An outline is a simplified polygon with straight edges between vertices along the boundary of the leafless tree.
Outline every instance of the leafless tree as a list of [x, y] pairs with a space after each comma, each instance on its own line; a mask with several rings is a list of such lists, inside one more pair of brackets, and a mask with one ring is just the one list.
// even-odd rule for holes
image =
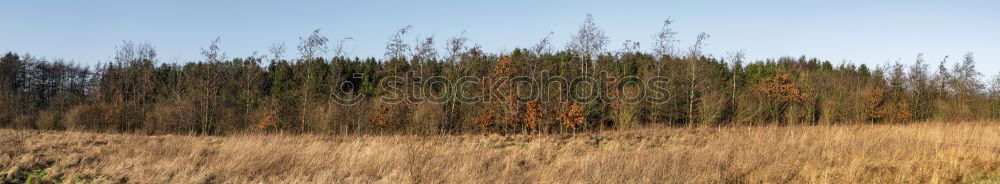
[[[576, 34], [567, 45], [568, 49], [569, 50], [581, 55], [585, 58], [593, 60], [604, 50], [610, 39], [605, 34], [605, 32], [598, 27], [595, 22], [592, 15], [588, 13], [585, 22], [580, 27]], [[581, 66], [581, 71], [586, 71], [586, 67], [590, 61], [583, 61], [587, 63]]]
[[405, 59], [406, 55], [409, 50], [409, 45], [404, 42], [403, 37], [414, 26], [408, 25], [398, 30], [396, 33], [395, 33], [389, 37], [389, 40], [386, 46], [386, 51], [385, 55], [387, 58], [387, 60], [401, 59]]
[[414, 49], [415, 52], [411, 61], [417, 75], [423, 77], [430, 77], [431, 72], [427, 70], [429, 70], [431, 66], [427, 66], [428, 63], [434, 61], [437, 57], [437, 50], [434, 45], [435, 44], [433, 36], [430, 36], [423, 39], [417, 39], [418, 43]]
[[963, 57], [963, 62], [954, 64], [952, 73], [952, 86], [954, 91], [959, 98], [959, 100], [965, 100], [967, 97], [972, 96], [983, 88], [983, 86], [979, 80], [982, 74], [975, 69], [975, 59], [972, 52], [968, 52]]
[[329, 39], [319, 34], [320, 29], [315, 29], [308, 37], [304, 38], [300, 38], [301, 45], [297, 46], [303, 60], [310, 60], [315, 59], [315, 57], [327, 52], [328, 49], [326, 45]]
[[[196, 85], [194, 89], [198, 91], [195, 95], [200, 108], [201, 122], [200, 126], [201, 134], [209, 134], [218, 121], [212, 116], [214, 107], [219, 103], [219, 96], [215, 92], [223, 83], [221, 79], [229, 78], [221, 72], [208, 71], [200, 74], [209, 76], [203, 76], [198, 80], [194, 80], [193, 84]], [[208, 49], [202, 48], [200, 53], [205, 57], [206, 63], [215, 64], [226, 60], [225, 55], [221, 50], [219, 46], [220, 41], [220, 37], [218, 37], [212, 41]]]
[[466, 35], [466, 31], [462, 31], [459, 35], [452, 37], [448, 39], [446, 48], [448, 53], [448, 62], [452, 63], [452, 64], [456, 63], [459, 58], [467, 52], [471, 47], [467, 45], [470, 40]]
[[[104, 69], [103, 81], [104, 89], [103, 93], [105, 100], [108, 100], [118, 107], [124, 108], [131, 105], [144, 106], [151, 100], [151, 94], [156, 87], [154, 65], [156, 61], [156, 52], [153, 46], [145, 42], [137, 43], [129, 41], [125, 41], [120, 45], [116, 46], [116, 54], [114, 58], [114, 64], [109, 66]], [[142, 109], [124, 109], [117, 112], [115, 121], [121, 125], [119, 128], [127, 131], [135, 128], [139, 125], [135, 117], [131, 117], [129, 112], [140, 111], [134, 114], [143, 114]]]
[[993, 101], [1000, 100], [1000, 74], [996, 74], [998, 75], [994, 75], [994, 76], [990, 82], [990, 87], [988, 91], [988, 99]]
[[418, 44], [414, 48], [415, 53], [413, 55], [413, 62], [425, 62], [428, 60], [436, 59], [437, 55], [437, 51], [434, 46], [435, 42], [434, 41], [434, 36], [430, 36], [423, 39], [418, 39]]
[[[266, 56], [258, 56], [255, 50], [253, 56], [249, 57], [245, 59], [243, 65], [244, 69], [242, 83], [241, 87], [243, 87], [243, 98], [247, 101], [244, 108], [244, 113], [247, 115], [251, 114], [254, 106], [258, 103], [259, 99], [255, 98], [259, 95], [258, 90], [263, 83], [261, 79], [264, 75], [264, 72], [260, 69], [261, 61], [263, 61]], [[253, 120], [248, 119], [248, 123], [252, 123]]]
[[653, 53], [656, 54], [656, 57], [661, 57], [667, 55], [673, 55], [675, 50], [675, 46], [674, 45], [677, 41], [675, 37], [677, 33], [672, 29], [671, 25], [674, 21], [668, 17], [664, 22], [661, 30], [657, 34], [653, 35], [654, 40]]
[[339, 40], [333, 51], [334, 51], [334, 57], [345, 57], [345, 51], [344, 44], [349, 40], [353, 40], [353, 38], [351, 37], [346, 37]]
[[916, 63], [910, 66], [907, 79], [908, 88], [912, 89], [913, 93], [911, 100], [913, 108], [911, 108], [915, 119], [922, 120], [930, 117], [931, 113], [933, 84], [931, 84], [931, 79], [927, 76], [929, 76], [928, 64], [927, 64], [923, 53], [921, 53], [916, 56]]
[[702, 55], [702, 48], [704, 44], [703, 42], [711, 36], [703, 32], [699, 34], [695, 43], [690, 49], [690, 53], [688, 58], [690, 67], [689, 74], [690, 78], [689, 89], [689, 96], [688, 101], [689, 105], [688, 110], [688, 126], [693, 125], [695, 121], [694, 119], [695, 105], [695, 99], [699, 82], [698, 79], [697, 62]]
[[202, 48], [201, 50], [201, 54], [205, 57], [206, 61], [206, 62], [213, 63], [220, 62], [226, 60], [226, 55], [220, 49], [219, 45], [221, 37], [218, 37], [213, 40], [208, 48], [209, 49]]
[[745, 57], [745, 50], [740, 50], [738, 51], [729, 53], [729, 56], [731, 67], [730, 69], [732, 74], [731, 83], [731, 99], [734, 105], [735, 104], [738, 91], [737, 81], [739, 80], [738, 77], [744, 61]]
[[937, 73], [934, 80], [935, 80], [934, 85], [938, 94], [937, 95], [943, 96], [947, 96], [948, 92], [948, 88], [949, 84], [952, 79], [951, 73], [949, 71], [946, 66], [947, 60], [950, 57], [946, 55], [939, 64]]
[[284, 55], [286, 51], [285, 45], [284, 42], [275, 42], [270, 46], [269, 50], [273, 57], [272, 61], [276, 61], [281, 60]]
[[619, 52], [623, 54], [626, 53], [631, 53], [638, 52], [640, 49], [640, 44], [639, 42], [635, 42], [631, 40], [626, 40], [622, 45], [622, 50]]
[[887, 75], [889, 84], [891, 88], [889, 91], [895, 93], [891, 95], [901, 95], [901, 93], [906, 84], [905, 83], [906, 74], [905, 73], [905, 68], [903, 64], [898, 60], [892, 64], [888, 64], [885, 68], [889, 69]]
[[929, 79], [927, 79], [928, 71], [928, 66], [925, 59], [923, 53], [919, 53], [916, 57], [915, 64], [910, 66], [909, 73], [909, 78], [908, 76], [910, 82], [909, 87], [914, 88], [919, 93], [923, 93], [926, 87], [927, 87], [927, 83]]
[[[301, 62], [308, 66], [313, 64], [313, 60], [318, 56], [327, 51], [327, 45], [329, 39], [324, 36], [320, 35], [320, 29], [315, 29], [311, 35], [306, 38], [300, 38], [301, 42], [298, 48], [301, 55]], [[300, 126], [299, 124], [300, 131], [305, 131], [307, 110], [311, 101], [313, 95], [312, 91], [319, 87], [312, 83], [319, 77], [313, 74], [311, 70], [306, 70], [303, 74], [305, 77], [305, 82], [300, 87], [301, 96], [299, 94], [300, 106], [299, 114]]]
[[554, 32], [550, 32], [536, 44], [532, 47], [532, 50], [535, 54], [540, 55], [546, 54], [552, 52], [551, 47], [551, 38], [554, 34]]
[[116, 55], [114, 58], [115, 63], [127, 66], [140, 65], [148, 65], [152, 66], [152, 63], [154, 63], [156, 58], [156, 53], [155, 48], [148, 43], [144, 42], [137, 43], [130, 41], [125, 41], [120, 45], [116, 46]]

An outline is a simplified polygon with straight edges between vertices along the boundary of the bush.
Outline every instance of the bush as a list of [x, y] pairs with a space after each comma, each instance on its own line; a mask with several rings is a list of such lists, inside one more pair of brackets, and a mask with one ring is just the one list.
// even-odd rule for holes
[[38, 129], [49, 130], [57, 130], [62, 129], [62, 127], [59, 123], [59, 119], [60, 119], [57, 114], [58, 113], [54, 113], [47, 111], [43, 111], [38, 113], [37, 117], [35, 119], [35, 125]]
[[103, 114], [97, 106], [88, 104], [74, 106], [67, 111], [64, 116], [64, 125], [66, 129], [73, 130], [87, 130], [92, 129], [97, 127], [97, 122], [101, 122], [101, 114]]
[[200, 120], [194, 104], [186, 100], [176, 100], [164, 103], [159, 103], [153, 106], [152, 111], [147, 116], [142, 128], [146, 133], [188, 133], [197, 130]]
[[280, 124], [280, 120], [278, 117], [278, 113], [279, 111], [274, 108], [263, 107], [254, 111], [251, 120], [253, 123], [252, 128], [257, 131], [268, 131], [276, 128]]
[[394, 104], [378, 102], [374, 102], [371, 107], [373, 108], [372, 118], [371, 119], [375, 126], [381, 130], [392, 132], [393, 131], [398, 131], [409, 126], [409, 121], [412, 117], [410, 116], [411, 110], [410, 105], [406, 103], [394, 103]]
[[[335, 104], [314, 104], [303, 110], [307, 112], [304, 113], [305, 122], [306, 122], [305, 126], [308, 131], [321, 132], [332, 132], [338, 129], [339, 116], [338, 112], [342, 111], [342, 108]], [[259, 118], [265, 118], [267, 117], [261, 116]], [[261, 122], [265, 119], [260, 119]]]
[[19, 128], [26, 129], [35, 128], [34, 125], [34, 121], [35, 117], [31, 115], [19, 115], [13, 120], [14, 126], [15, 128]]
[[417, 104], [412, 114], [412, 123], [408, 125], [406, 129], [413, 133], [426, 135], [428, 134], [432, 134], [437, 131], [439, 125], [443, 123], [446, 119], [443, 109], [442, 105], [437, 103], [429, 102], [424, 102]]

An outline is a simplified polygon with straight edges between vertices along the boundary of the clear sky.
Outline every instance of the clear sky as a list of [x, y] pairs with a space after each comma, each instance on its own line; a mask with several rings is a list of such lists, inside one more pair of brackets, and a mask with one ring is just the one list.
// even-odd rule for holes
[[407, 39], [415, 40], [417, 36], [436, 36], [442, 49], [444, 39], [465, 31], [472, 40], [490, 51], [509, 51], [516, 47], [529, 47], [550, 32], [554, 32], [554, 46], [561, 49], [589, 12], [612, 40], [610, 49], [617, 50], [625, 39], [639, 41], [645, 49], [649, 49], [652, 34], [656, 33], [666, 17], [673, 17], [682, 47], [689, 46], [697, 33], [705, 32], [713, 36], [707, 41], [706, 52], [723, 57], [727, 51], [745, 49], [749, 57], [754, 59], [804, 55], [837, 62], [848, 61], [855, 63], [880, 64], [898, 60], [911, 64], [918, 53], [925, 53], [933, 68], [945, 55], [953, 56], [950, 62], [957, 62], [965, 52], [975, 52], [979, 70], [989, 77], [1000, 71], [1000, 0], [948, 1], [859, 0], [817, 1], [775, 0], [765, 1], [607, 1], [565, 0], [548, 1], [526, 0], [482, 1], [457, 0], [441, 1], [342, 1], [172, 0], [168, 1], [118, 0], [7, 0], [0, 4], [0, 51], [26, 52], [51, 59], [61, 58], [87, 64], [108, 60], [114, 53], [114, 46], [124, 40], [147, 41], [157, 48], [161, 62], [181, 62], [200, 59], [199, 50], [217, 36], [222, 37], [221, 47], [230, 56], [247, 56], [253, 51], [265, 52], [273, 42], [285, 42], [291, 56], [298, 54], [294, 50], [299, 38], [320, 27], [324, 35], [334, 40], [347, 36], [355, 38], [345, 44], [350, 56], [382, 56], [388, 36], [405, 25], [415, 26]]

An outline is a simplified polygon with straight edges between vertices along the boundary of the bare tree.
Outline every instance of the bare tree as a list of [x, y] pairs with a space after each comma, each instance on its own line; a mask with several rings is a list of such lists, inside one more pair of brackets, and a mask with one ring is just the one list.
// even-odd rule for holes
[[220, 62], [226, 60], [226, 56], [225, 53], [221, 52], [219, 45], [221, 37], [217, 37], [211, 42], [209, 47], [208, 49], [202, 48], [201, 50], [201, 54], [205, 57], [206, 61], [211, 63]]
[[946, 65], [947, 63], [947, 59], [950, 57], [946, 55], [939, 64], [934, 84], [937, 93], [940, 97], [944, 97], [948, 95], [949, 84], [952, 79], [951, 74]]
[[[258, 102], [257, 96], [261, 94], [257, 92], [260, 86], [260, 85], [264, 83], [261, 79], [264, 73], [260, 68], [261, 62], [267, 56], [258, 56], [257, 51], [254, 51], [253, 55], [245, 59], [243, 63], [243, 70], [246, 70], [243, 73], [243, 78], [241, 82], [243, 88], [243, 96], [246, 101], [245, 105], [244, 110], [245, 115], [251, 115], [253, 108]], [[252, 121], [247, 123], [253, 123]]]
[[927, 86], [928, 78], [927, 79], [928, 71], [928, 66], [925, 59], [923, 53], [919, 53], [916, 57], [915, 64], [910, 66], [909, 73], [909, 87], [914, 88], [917, 93], [923, 93]]
[[710, 36], [704, 32], [699, 34], [695, 43], [690, 50], [690, 54], [688, 59], [690, 68], [689, 73], [690, 78], [689, 85], [689, 96], [688, 101], [689, 105], [688, 110], [688, 124], [689, 126], [694, 124], [695, 99], [697, 91], [698, 85], [698, 79], [697, 62], [702, 55], [702, 49], [704, 40], [708, 39]]
[[155, 48], [148, 43], [144, 42], [137, 43], [130, 41], [124, 41], [121, 45], [116, 46], [116, 55], [114, 58], [115, 63], [120, 64], [127, 66], [140, 65], [151, 65], [155, 62], [156, 58], [156, 53]]
[[552, 52], [551, 47], [551, 38], [554, 34], [554, 32], [549, 32], [545, 37], [540, 40], [537, 44], [532, 47], [532, 50], [535, 54], [540, 55], [550, 53]]
[[918, 53], [915, 64], [910, 67], [908, 75], [908, 87], [913, 90], [912, 105], [913, 115], [916, 120], [921, 120], [929, 118], [932, 112], [931, 111], [932, 102], [931, 95], [933, 84], [930, 83], [928, 67], [923, 53]]
[[27, 64], [21, 57], [16, 54], [12, 52], [7, 52], [0, 60], [0, 92], [10, 91], [11, 92], [20, 92], [23, 86], [24, 82], [25, 69]]
[[345, 57], [345, 51], [344, 44], [349, 40], [353, 40], [353, 38], [351, 37], [345, 37], [338, 41], [338, 42], [333, 51], [334, 51], [334, 57]]
[[[585, 22], [580, 27], [576, 35], [573, 36], [571, 40], [567, 45], [569, 50], [581, 55], [585, 58], [593, 60], [604, 50], [610, 39], [605, 34], [605, 32], [598, 27], [595, 22], [592, 15], [588, 13]], [[584, 65], [581, 65], [581, 71], [586, 71], [586, 67], [590, 61], [585, 61]]]
[[635, 42], [631, 40], [627, 40], [622, 44], [622, 48], [619, 52], [620, 54], [631, 53], [637, 52], [640, 51], [640, 44], [639, 42]]
[[736, 96], [738, 92], [738, 88], [737, 83], [739, 74], [743, 64], [745, 57], [745, 50], [740, 50], [738, 51], [729, 53], [730, 64], [731, 64], [730, 69], [732, 74], [731, 79], [731, 99], [734, 105], [736, 101]]
[[286, 51], [285, 44], [284, 42], [275, 42], [270, 46], [269, 50], [273, 57], [272, 61], [276, 61], [281, 60], [284, 55]]
[[415, 52], [411, 61], [414, 66], [418, 76], [425, 77], [431, 77], [426, 75], [432, 74], [429, 70], [431, 66], [427, 66], [427, 63], [434, 61], [437, 57], [437, 51], [434, 45], [435, 44], [433, 36], [430, 36], [423, 39], [417, 39], [418, 43], [414, 49]]
[[957, 63], [953, 66], [952, 77], [952, 86], [954, 91], [959, 98], [959, 100], [963, 100], [970, 96], [972, 96], [983, 88], [983, 85], [978, 81], [982, 74], [975, 69], [975, 59], [972, 52], [964, 54], [962, 63]]
[[[210, 134], [212, 129], [218, 120], [216, 120], [212, 115], [213, 108], [219, 103], [219, 95], [212, 92], [220, 86], [223, 82], [217, 79], [224, 79], [222, 72], [206, 72], [201, 74], [210, 76], [204, 76], [198, 80], [194, 80], [195, 90], [200, 91], [193, 94], [198, 98], [197, 103], [200, 107], [201, 122], [200, 129], [202, 134]], [[220, 49], [219, 45], [221, 37], [216, 37], [210, 44], [209, 49], [202, 48], [201, 53], [205, 58], [206, 62], [211, 63], [216, 63], [223, 62], [226, 56]]]
[[327, 46], [326, 45], [329, 39], [319, 34], [320, 29], [316, 29], [306, 38], [300, 38], [301, 44], [297, 47], [301, 55], [302, 59], [307, 60], [312, 60], [317, 56], [323, 53], [327, 52]]
[[653, 35], [654, 41], [653, 49], [653, 53], [656, 54], [656, 57], [661, 57], [667, 55], [673, 55], [675, 50], [675, 46], [674, 45], [677, 41], [675, 37], [677, 33], [672, 29], [671, 25], [674, 21], [668, 17], [664, 22], [661, 29], [658, 33]]
[[385, 55], [387, 58], [387, 60], [401, 59], [405, 59], [406, 55], [409, 50], [409, 45], [404, 42], [403, 37], [414, 26], [408, 25], [398, 30], [396, 33], [395, 33], [389, 37], [389, 40], [386, 46], [386, 51]]
[[[129, 105], [145, 106], [151, 99], [149, 94], [153, 93], [156, 85], [155, 77], [154, 65], [156, 61], [156, 52], [153, 46], [145, 42], [137, 43], [129, 41], [125, 41], [120, 45], [116, 46], [116, 53], [114, 60], [117, 66], [111, 65], [104, 69], [104, 75], [102, 80], [105, 86], [103, 93], [106, 100], [110, 100], [115, 106], [124, 108]], [[128, 112], [139, 111], [137, 114], [143, 114], [142, 109], [124, 109], [116, 112], [115, 118], [112, 123], [120, 123], [119, 129], [127, 131], [136, 128], [139, 122]]]
[[415, 53], [413, 55], [413, 62], [423, 62], [437, 58], [437, 51], [434, 46], [435, 42], [434, 41], [434, 36], [430, 36], [423, 39], [418, 39], [418, 44], [414, 48]]
[[990, 83], [990, 87], [987, 92], [988, 92], [988, 99], [992, 101], [995, 101], [1000, 100], [1000, 74], [997, 74], [991, 79]]
[[462, 31], [459, 35], [452, 37], [448, 39], [446, 48], [448, 53], [448, 62], [452, 63], [452, 64], [456, 63], [458, 59], [471, 48], [467, 45], [470, 40], [466, 35], [466, 31]]

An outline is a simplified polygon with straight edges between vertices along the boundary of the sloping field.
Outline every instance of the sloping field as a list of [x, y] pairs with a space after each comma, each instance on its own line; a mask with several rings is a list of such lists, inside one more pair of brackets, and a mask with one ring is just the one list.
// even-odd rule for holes
[[597, 134], [517, 136], [479, 135], [418, 137], [410, 136], [245, 135], [223, 137], [167, 136], [151, 136], [0, 129], [0, 179], [5, 182], [164, 183], [438, 183], [714, 183], [842, 183], [907, 183], [1000, 182], [1000, 123], [945, 123], [935, 122], [905, 125], [779, 126], [760, 127], [686, 128], [653, 127], [630, 131], [605, 132]]

